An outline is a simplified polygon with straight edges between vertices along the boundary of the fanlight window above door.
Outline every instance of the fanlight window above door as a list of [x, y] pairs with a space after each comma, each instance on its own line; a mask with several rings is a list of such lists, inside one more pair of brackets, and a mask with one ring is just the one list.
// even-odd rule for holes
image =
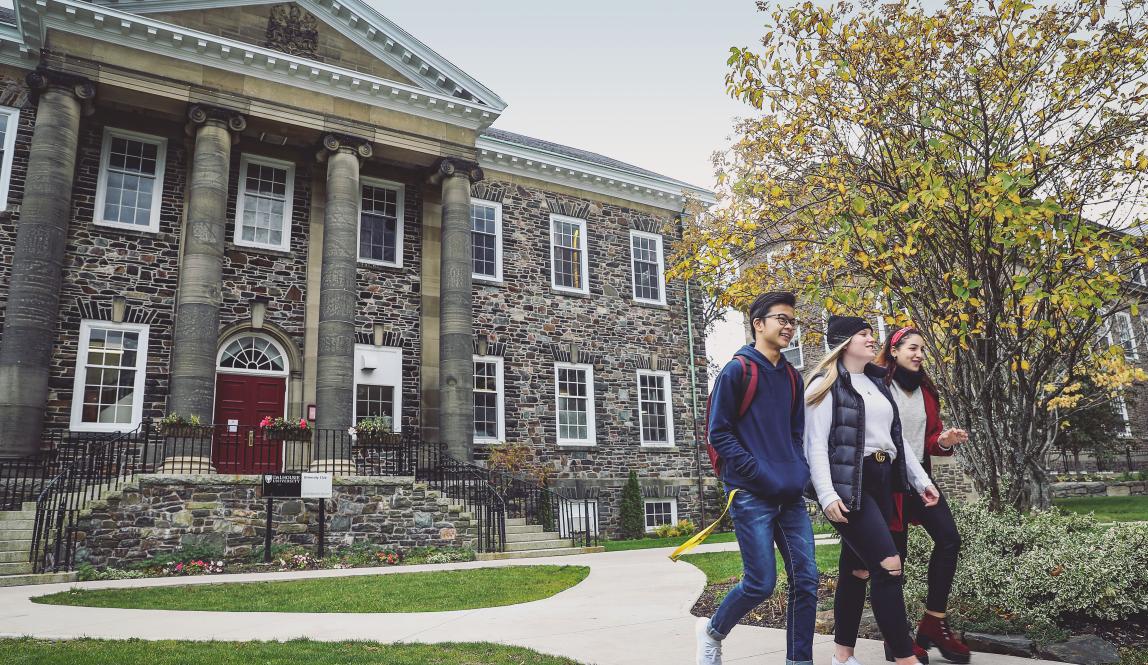
[[251, 336], [238, 337], [226, 346], [220, 357], [219, 368], [247, 371], [270, 372], [282, 373], [286, 371], [283, 353], [274, 343], [261, 337]]

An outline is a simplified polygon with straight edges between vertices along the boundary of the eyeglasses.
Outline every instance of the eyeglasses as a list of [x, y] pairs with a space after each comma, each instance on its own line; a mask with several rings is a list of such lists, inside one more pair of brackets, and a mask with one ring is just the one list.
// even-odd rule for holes
[[800, 326], [802, 322], [795, 318], [791, 318], [783, 314], [773, 314], [760, 317], [757, 317], [763, 320], [771, 318], [776, 319], [780, 326], [783, 328], [791, 326], [795, 328]]

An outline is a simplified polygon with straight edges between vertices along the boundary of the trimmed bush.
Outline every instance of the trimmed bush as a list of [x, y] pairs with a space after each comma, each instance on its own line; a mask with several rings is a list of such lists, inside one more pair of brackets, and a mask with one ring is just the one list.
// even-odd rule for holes
[[626, 484], [623, 489], [620, 513], [620, 526], [622, 537], [630, 539], [644, 538], [645, 532], [645, 508], [636, 472], [631, 470]]
[[[963, 544], [950, 604], [951, 613], [964, 624], [1006, 626], [1032, 634], [1053, 630], [1060, 621], [1074, 616], [1116, 622], [1142, 612], [1148, 605], [1148, 525], [1120, 524], [1102, 529], [1091, 516], [1060, 513], [1055, 510], [1024, 514], [1011, 510], [993, 514], [981, 503], [952, 505], [954, 516]], [[921, 610], [925, 596], [927, 568], [932, 542], [921, 528], [912, 528], [905, 591], [908, 606]]]

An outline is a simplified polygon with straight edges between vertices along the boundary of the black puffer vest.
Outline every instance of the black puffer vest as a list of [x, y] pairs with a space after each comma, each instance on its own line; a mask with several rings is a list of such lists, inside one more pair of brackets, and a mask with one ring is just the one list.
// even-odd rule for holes
[[[828, 445], [831, 479], [835, 490], [851, 512], [861, 508], [862, 474], [865, 443], [865, 412], [863, 398], [853, 387], [850, 375], [839, 359], [837, 366], [838, 378], [831, 390], [833, 401], [833, 413]], [[884, 381], [885, 369], [869, 363], [865, 369], [865, 373], [892, 404], [894, 414], [891, 434], [897, 453], [894, 463], [893, 486], [890, 490], [911, 492], [905, 460], [901, 424], [896, 405], [889, 388]]]

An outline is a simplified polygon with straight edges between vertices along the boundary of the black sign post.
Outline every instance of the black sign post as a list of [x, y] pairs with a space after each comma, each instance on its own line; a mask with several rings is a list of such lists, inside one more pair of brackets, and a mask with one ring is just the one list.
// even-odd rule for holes
[[273, 503], [275, 498], [319, 498], [319, 510], [318, 559], [325, 555], [325, 501], [332, 496], [332, 473], [277, 473], [263, 475], [262, 494], [267, 500], [267, 517], [265, 534], [264, 563], [271, 563], [271, 546], [273, 531]]

